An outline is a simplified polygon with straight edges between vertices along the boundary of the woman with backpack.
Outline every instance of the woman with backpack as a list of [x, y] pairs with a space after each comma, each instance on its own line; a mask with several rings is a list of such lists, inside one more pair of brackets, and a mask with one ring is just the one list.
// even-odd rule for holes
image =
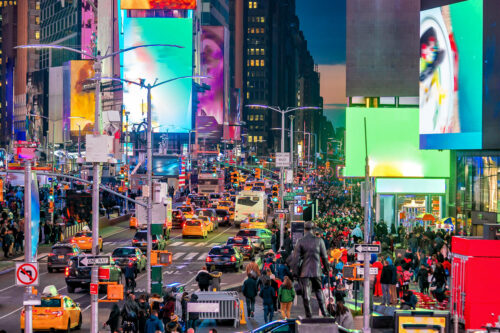
[[287, 319], [291, 317], [291, 310], [292, 304], [295, 298], [295, 291], [293, 287], [292, 282], [288, 276], [285, 276], [284, 281], [279, 289], [278, 294], [278, 301], [280, 302], [282, 318]]

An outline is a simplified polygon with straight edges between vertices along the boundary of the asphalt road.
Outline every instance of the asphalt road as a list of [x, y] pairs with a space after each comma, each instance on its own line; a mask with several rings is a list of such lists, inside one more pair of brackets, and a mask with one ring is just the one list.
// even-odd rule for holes
[[[209, 235], [208, 239], [181, 239], [180, 230], [173, 230], [167, 249], [173, 253], [173, 264], [163, 269], [163, 284], [178, 282], [186, 284], [186, 290], [190, 292], [198, 290], [198, 286], [194, 280], [197, 273], [204, 264], [206, 256], [213, 245], [225, 243], [228, 237], [234, 236], [237, 231], [234, 227], [220, 227]], [[23, 294], [22, 288], [15, 285], [14, 270], [0, 276], [0, 329], [10, 332], [20, 332], [20, 313], [22, 308]], [[53, 273], [47, 273], [46, 255], [42, 253], [39, 257], [40, 271], [40, 283], [39, 290], [48, 285], [54, 285], [60, 293], [71, 297], [75, 302], [80, 303], [83, 317], [83, 325], [81, 330], [74, 332], [89, 332], [91, 311], [89, 291], [77, 289], [75, 293], [68, 294], [63, 272]], [[116, 247], [129, 246], [135, 231], [128, 228], [128, 224], [124, 223], [118, 226], [122, 228], [115, 233], [104, 238], [103, 253], [110, 254]], [[241, 284], [245, 278], [243, 273], [223, 272], [221, 288], [225, 288]], [[106, 321], [113, 303], [99, 303], [99, 316], [100, 326]], [[140, 273], [136, 279], [137, 283], [136, 294], [146, 293], [146, 277], [145, 273]], [[99, 297], [104, 298], [104, 293]]]

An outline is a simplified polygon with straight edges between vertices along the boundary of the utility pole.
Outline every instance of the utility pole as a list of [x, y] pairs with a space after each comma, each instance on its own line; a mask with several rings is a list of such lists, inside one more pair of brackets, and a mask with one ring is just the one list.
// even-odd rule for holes
[[[280, 169], [280, 189], [279, 193], [280, 199], [280, 209], [284, 209], [284, 169], [282, 166]], [[287, 112], [280, 111], [282, 120], [281, 123], [281, 153], [284, 154], [285, 136], [284, 137], [285, 130], [285, 113]], [[285, 214], [280, 214], [280, 247], [282, 250], [284, 243], [285, 220]]]
[[291, 115], [289, 116], [290, 120], [290, 158], [292, 174], [294, 175], [294, 147], [293, 147], [294, 131], [293, 123], [295, 116], [293, 115]]
[[[365, 148], [365, 189], [364, 232], [364, 240], [367, 245], [371, 243], [370, 237], [371, 235], [370, 231], [371, 229], [370, 225], [371, 213], [371, 186], [369, 172], [370, 173], [367, 144], [367, 135], [366, 116], [364, 120]], [[370, 303], [371, 292], [370, 287], [370, 261], [371, 253], [364, 253], [364, 269], [363, 286], [364, 290], [363, 294], [364, 298], [363, 303], [363, 333], [371, 333], [370, 322], [370, 318], [371, 314]]]
[[[25, 263], [29, 263], [33, 262], [32, 251], [31, 218], [31, 162], [29, 159], [25, 161], [25, 167], [24, 180], [25, 184], [24, 203], [24, 223], [25, 245], [25, 249], [24, 259]], [[24, 305], [25, 315], [25, 321], [24, 325], [25, 329], [24, 332], [29, 333], [33, 333], [32, 318], [32, 305]], [[27, 286], [25, 290], [25, 294], [32, 294], [32, 286]]]
[[147, 91], [147, 184], [148, 188], [147, 201], [147, 256], [148, 260], [147, 267], [147, 287], [146, 285], [147, 294], [150, 295], [151, 293], [151, 260], [150, 262], [152, 247], [152, 235], [151, 231], [152, 225], [152, 209], [153, 193], [152, 170], [152, 160], [153, 156], [152, 151], [152, 121], [151, 117], [152, 113], [151, 106], [151, 91], [152, 87], [149, 83], [146, 87]]

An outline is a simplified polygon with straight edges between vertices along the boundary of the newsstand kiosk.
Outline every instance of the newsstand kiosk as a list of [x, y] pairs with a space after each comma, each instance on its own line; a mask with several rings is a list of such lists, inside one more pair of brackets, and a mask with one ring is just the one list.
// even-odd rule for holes
[[490, 324], [494, 326], [500, 315], [500, 240], [492, 239], [483, 239], [475, 237], [452, 237], [452, 251], [451, 300], [450, 304], [452, 315], [457, 316], [459, 321], [465, 328], [466, 332], [472, 330], [484, 330], [484, 326]]

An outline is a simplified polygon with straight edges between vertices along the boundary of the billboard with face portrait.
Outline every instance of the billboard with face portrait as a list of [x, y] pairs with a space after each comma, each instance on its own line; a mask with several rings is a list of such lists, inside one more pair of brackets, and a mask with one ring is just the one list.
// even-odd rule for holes
[[121, 9], [134, 10], [140, 9], [144, 10], [151, 9], [158, 9], [162, 10], [167, 9], [196, 9], [197, 1], [195, 0], [121, 0]]
[[224, 43], [224, 26], [202, 26], [201, 49], [201, 66], [203, 75], [208, 76], [202, 81], [210, 88], [203, 91], [198, 94], [198, 104], [196, 118], [196, 127], [199, 138], [222, 138], [225, 109], [224, 99], [225, 91], [224, 78], [225, 80], [224, 54], [225, 50]]
[[81, 135], [91, 134], [93, 130], [95, 115], [95, 93], [91, 81], [87, 80], [94, 77], [93, 61], [89, 60], [76, 60], [69, 62], [69, 69], [70, 79], [69, 83], [70, 101], [70, 113], [65, 113], [68, 117], [68, 121], [64, 122], [69, 124], [69, 126], [72, 136], [78, 136], [78, 131], [81, 130]]

